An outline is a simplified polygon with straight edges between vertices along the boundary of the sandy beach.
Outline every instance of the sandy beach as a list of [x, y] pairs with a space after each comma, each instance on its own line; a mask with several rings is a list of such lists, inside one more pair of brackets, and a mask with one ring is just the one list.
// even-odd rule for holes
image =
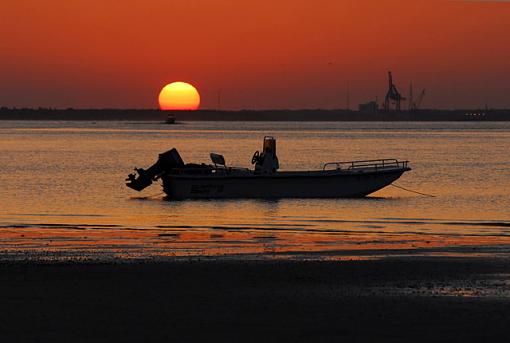
[[77, 263], [36, 264], [4, 261], [0, 267], [0, 294], [1, 300], [0, 335], [2, 342], [44, 342], [179, 341], [292, 341], [296, 342], [351, 341], [403, 342], [412, 341], [502, 341], [509, 336], [510, 284], [510, 260], [499, 258], [430, 258], [416, 257], [361, 261], [233, 261], [207, 260], [95, 264]]

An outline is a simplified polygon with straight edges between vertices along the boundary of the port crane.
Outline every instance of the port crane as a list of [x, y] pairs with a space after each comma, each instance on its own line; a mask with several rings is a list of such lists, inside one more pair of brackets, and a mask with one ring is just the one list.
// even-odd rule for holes
[[391, 71], [388, 72], [389, 80], [389, 88], [385, 98], [384, 106], [384, 110], [389, 113], [392, 102], [394, 105], [395, 103], [395, 110], [400, 112], [401, 108], [401, 101], [405, 100], [405, 99], [398, 91], [395, 85], [393, 84], [392, 73]]
[[426, 92], [426, 91], [424, 88], [418, 97], [418, 99], [414, 102], [412, 104], [411, 109], [413, 110], [417, 110], [421, 108], [421, 105]]
[[415, 111], [420, 109], [421, 107], [422, 102], [426, 92], [426, 89], [423, 89], [420, 94], [416, 99], [414, 99], [413, 94], [413, 86], [411, 82], [410, 86], [409, 95], [409, 111]]

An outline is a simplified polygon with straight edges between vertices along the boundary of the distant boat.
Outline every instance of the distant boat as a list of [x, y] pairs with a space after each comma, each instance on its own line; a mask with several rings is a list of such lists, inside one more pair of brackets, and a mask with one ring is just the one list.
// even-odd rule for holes
[[169, 114], [165, 120], [165, 124], [174, 124], [176, 123], [176, 119], [174, 115]]
[[141, 191], [158, 179], [162, 180], [164, 191], [170, 199], [202, 198], [206, 199], [225, 198], [339, 198], [364, 197], [389, 185], [396, 180], [405, 172], [412, 170], [408, 166], [408, 161], [401, 161], [390, 159], [325, 163], [321, 170], [311, 171], [278, 171], [279, 165], [276, 153], [276, 140], [272, 137], [264, 137], [262, 153], [256, 151], [252, 159], [253, 169], [226, 166], [224, 156], [211, 153], [212, 164], [185, 164], [175, 148], [159, 155], [158, 161], [147, 170], [135, 168], [136, 172], [128, 176], [126, 185], [134, 190]]

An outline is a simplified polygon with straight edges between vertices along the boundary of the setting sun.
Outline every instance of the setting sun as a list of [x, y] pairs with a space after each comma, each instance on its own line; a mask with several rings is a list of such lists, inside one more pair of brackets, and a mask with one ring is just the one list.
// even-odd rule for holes
[[161, 110], [194, 110], [198, 109], [200, 102], [200, 96], [196, 88], [189, 83], [181, 82], [174, 82], [164, 86], [159, 95], [159, 105]]

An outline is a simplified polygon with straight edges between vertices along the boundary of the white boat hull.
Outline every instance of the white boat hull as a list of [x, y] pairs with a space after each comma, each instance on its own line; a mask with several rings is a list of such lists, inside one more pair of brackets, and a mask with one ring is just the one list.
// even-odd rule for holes
[[241, 175], [237, 176], [227, 175], [166, 175], [162, 177], [164, 191], [170, 199], [194, 199], [205, 198], [209, 199], [224, 198], [345, 198], [364, 197], [387, 186], [399, 178], [408, 168], [401, 168], [375, 171], [337, 171], [297, 172], [279, 172], [269, 175]]

